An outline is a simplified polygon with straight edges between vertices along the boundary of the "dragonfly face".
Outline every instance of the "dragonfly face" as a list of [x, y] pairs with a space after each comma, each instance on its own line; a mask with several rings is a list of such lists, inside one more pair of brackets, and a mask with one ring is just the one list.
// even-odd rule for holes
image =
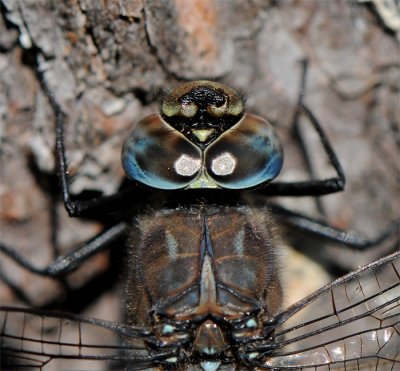
[[200, 81], [181, 84], [166, 96], [161, 106], [161, 114], [149, 116], [135, 125], [122, 150], [122, 163], [128, 178], [158, 189], [215, 188], [240, 189], [253, 187], [272, 180], [280, 173], [283, 160], [282, 146], [272, 126], [263, 118], [244, 112], [244, 102], [234, 90], [218, 83], [207, 81]]

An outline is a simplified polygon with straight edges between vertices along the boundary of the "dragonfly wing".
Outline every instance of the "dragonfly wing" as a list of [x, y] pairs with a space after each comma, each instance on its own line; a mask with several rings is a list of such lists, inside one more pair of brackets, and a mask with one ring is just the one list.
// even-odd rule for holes
[[[96, 370], [126, 370], [127, 365], [133, 370], [149, 368], [158, 364], [157, 360], [165, 357], [161, 353], [156, 357], [149, 356], [142, 339], [147, 336], [145, 330], [130, 329], [126, 326], [111, 322], [88, 318], [84, 318], [62, 313], [54, 313], [22, 308], [14, 308], [0, 307], [0, 328], [1, 370], [8, 370]], [[129, 329], [130, 335], [126, 334]]]
[[279, 323], [274, 332], [277, 349], [263, 359], [262, 367], [278, 370], [364, 370], [400, 370], [400, 251], [371, 264], [333, 282], [276, 316], [275, 321]]

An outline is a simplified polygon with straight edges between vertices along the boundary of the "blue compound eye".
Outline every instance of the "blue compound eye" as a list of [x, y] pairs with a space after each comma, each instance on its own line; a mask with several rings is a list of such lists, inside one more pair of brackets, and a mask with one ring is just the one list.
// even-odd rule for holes
[[187, 187], [198, 175], [202, 167], [202, 163], [201, 150], [189, 141], [185, 136], [174, 129], [163, 120], [160, 115], [151, 115], [142, 120], [136, 125], [123, 145], [122, 154], [122, 162], [124, 170], [129, 178], [158, 189], [179, 189]]
[[283, 150], [280, 141], [273, 128], [265, 119], [251, 114], [246, 114], [241, 121], [223, 134], [205, 150], [205, 166], [208, 177], [212, 178], [218, 186], [222, 188], [235, 189], [241, 189], [253, 187], [265, 182], [271, 181], [278, 175], [282, 167], [283, 161]]
[[129, 178], [158, 189], [209, 188], [243, 189], [253, 187], [272, 180], [279, 174], [283, 161], [283, 153], [280, 141], [271, 125], [263, 118], [247, 113], [235, 126], [220, 135], [219, 138], [206, 147], [203, 151], [182, 134], [173, 128], [158, 115], [151, 115], [139, 122], [134, 128], [124, 144], [122, 152], [122, 163], [126, 173]]

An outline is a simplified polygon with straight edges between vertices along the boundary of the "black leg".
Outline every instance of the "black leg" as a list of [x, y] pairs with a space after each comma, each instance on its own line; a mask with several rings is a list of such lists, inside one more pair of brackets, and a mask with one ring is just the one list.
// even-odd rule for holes
[[[344, 190], [345, 178], [343, 170], [331, 145], [323, 129], [316, 118], [303, 102], [305, 91], [305, 87], [308, 63], [303, 60], [303, 71], [301, 81], [297, 106], [293, 120], [293, 129], [298, 135], [299, 118], [301, 114], [305, 115], [308, 120], [316, 131], [319, 137], [324, 149], [328, 156], [329, 162], [334, 169], [337, 175], [336, 177], [320, 180], [315, 180], [296, 182], [274, 182], [270, 184], [262, 184], [257, 192], [270, 196], [320, 196], [334, 193]], [[305, 156], [307, 165], [312, 177], [313, 173], [310, 169], [308, 158]], [[299, 135], [300, 145], [305, 147]], [[304, 154], [307, 152], [303, 150]]]
[[322, 221], [314, 219], [299, 213], [294, 212], [276, 204], [270, 206], [272, 210], [282, 216], [284, 223], [296, 229], [307, 233], [316, 237], [324, 239], [345, 246], [354, 250], [364, 251], [371, 248], [377, 247], [387, 240], [397, 235], [399, 237], [400, 220], [395, 220], [382, 232], [374, 238], [368, 239], [360, 234], [353, 231], [347, 231], [333, 227]]
[[0, 250], [19, 265], [33, 273], [43, 276], [52, 277], [59, 277], [68, 273], [79, 267], [80, 264], [96, 253], [107, 247], [112, 242], [121, 236], [126, 232], [127, 226], [123, 221], [102, 232], [90, 240], [67, 255], [58, 257], [46, 267], [42, 268], [38, 268], [34, 266], [26, 259], [17, 254], [14, 249], [0, 243]]
[[[56, 165], [61, 187], [64, 204], [69, 216], [73, 217], [84, 216], [91, 216], [96, 214], [98, 210], [106, 210], [112, 208], [114, 203], [125, 197], [124, 193], [120, 192], [113, 195], [87, 200], [72, 200], [69, 189], [69, 179], [64, 142], [64, 127], [66, 116], [58, 102], [57, 102], [53, 93], [48, 85], [44, 75], [44, 71], [38, 71], [38, 78], [43, 89], [48, 98], [55, 115], [56, 123]], [[129, 193], [133, 193], [136, 189], [139, 191], [143, 188], [133, 183]]]

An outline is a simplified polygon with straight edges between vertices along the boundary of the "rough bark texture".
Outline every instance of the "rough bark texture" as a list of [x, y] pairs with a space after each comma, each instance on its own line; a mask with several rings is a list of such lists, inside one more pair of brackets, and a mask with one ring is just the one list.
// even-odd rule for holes
[[[52, 209], [56, 209], [59, 219], [58, 239], [62, 250], [67, 251], [99, 231], [100, 224], [68, 219], [59, 200], [49, 196], [48, 190], [54, 182], [54, 117], [34, 72], [32, 56], [36, 57], [58, 101], [68, 115], [66, 142], [73, 191], [76, 195], [85, 190], [98, 190], [106, 194], [115, 193], [123, 178], [120, 157], [120, 145], [133, 122], [157, 110], [157, 97], [160, 91], [180, 80], [207, 78], [224, 82], [240, 90], [247, 98], [247, 109], [265, 116], [280, 129], [286, 152], [285, 166], [280, 179], [304, 179], [308, 176], [293, 148], [286, 129], [291, 121], [298, 92], [300, 73], [299, 59], [306, 58], [310, 61], [306, 101], [327, 131], [347, 175], [346, 192], [321, 199], [328, 221], [334, 225], [359, 231], [374, 237], [399, 212], [399, 57], [399, 46], [394, 33], [386, 27], [373, 7], [351, 1], [263, 1], [113, 0], [101, 1], [79, 0], [1, 0], [3, 17], [0, 21], [0, 104], [2, 132], [1, 157], [1, 239], [40, 267], [51, 261]], [[39, 278], [18, 268], [2, 255], [0, 269], [38, 305], [47, 302], [62, 287], [52, 281]], [[78, 286], [107, 266], [106, 256], [100, 254], [69, 279], [70, 284]], [[315, 215], [315, 200], [307, 199], [286, 200], [291, 206]], [[327, 171], [326, 159], [319, 148], [309, 147], [318, 173]], [[11, 303], [16, 300], [8, 285], [1, 284], [1, 302]], [[361, 255], [350, 259], [353, 267], [363, 263]]]

